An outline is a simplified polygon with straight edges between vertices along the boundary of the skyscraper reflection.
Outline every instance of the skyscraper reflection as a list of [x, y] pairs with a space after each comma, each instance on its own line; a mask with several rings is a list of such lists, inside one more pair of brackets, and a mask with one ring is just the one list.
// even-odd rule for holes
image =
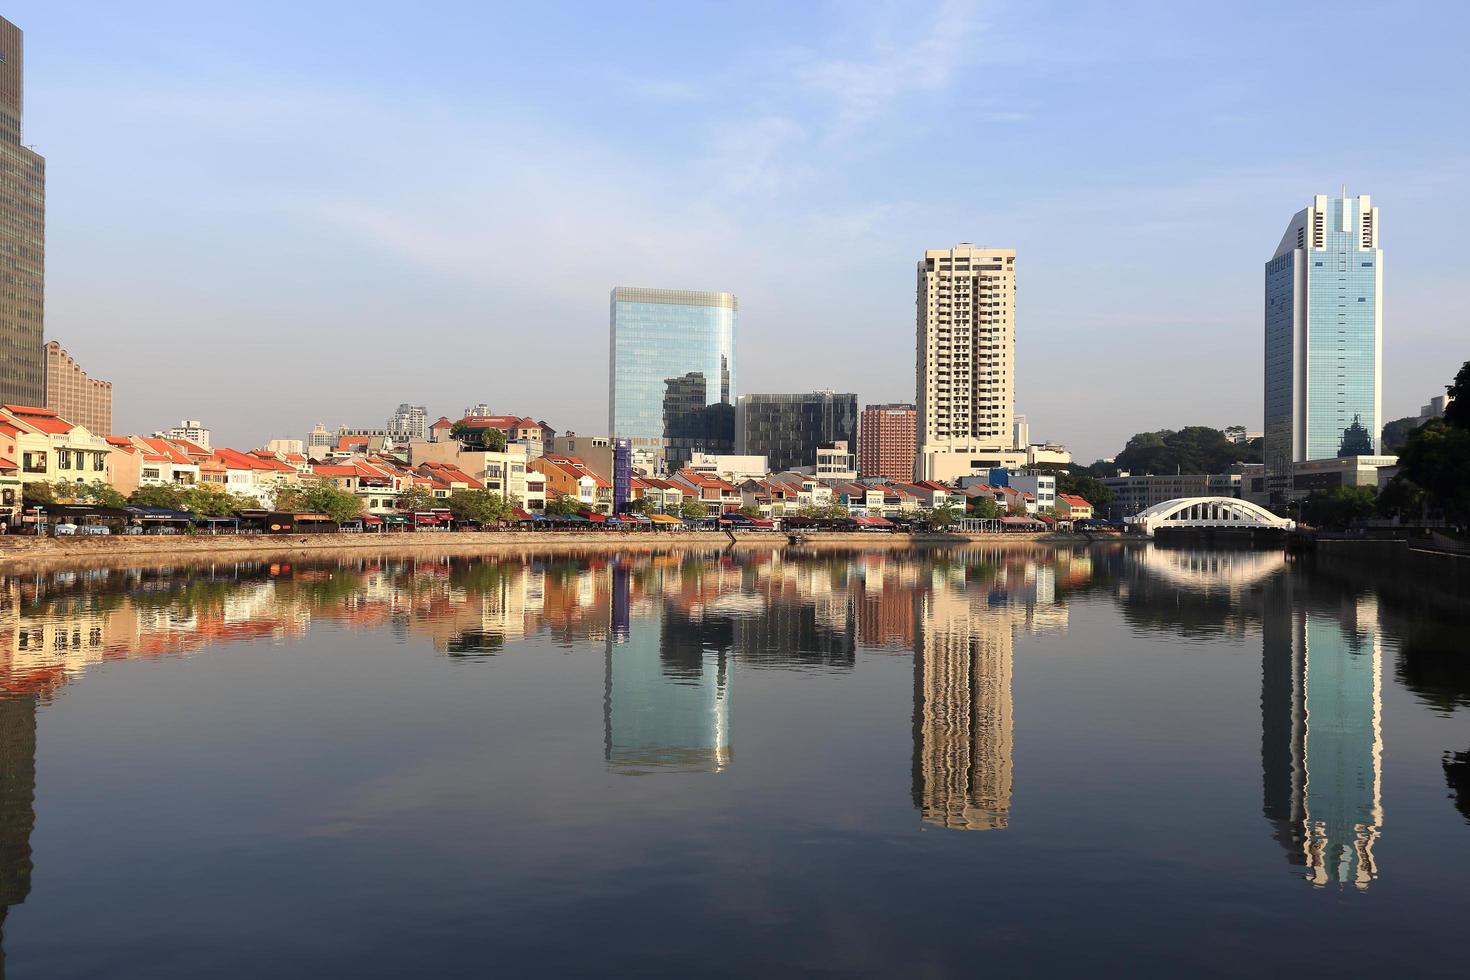
[[1013, 622], [1007, 606], [990, 608], [963, 592], [941, 589], [919, 595], [914, 664], [913, 802], [925, 823], [953, 829], [986, 830], [1007, 827], [1012, 787], [1012, 698]]
[[0, 979], [5, 976], [4, 928], [9, 908], [23, 902], [29, 894], [32, 866], [30, 840], [35, 821], [36, 695], [0, 695]]
[[1263, 619], [1262, 726], [1263, 810], [1293, 864], [1306, 868], [1304, 877], [1317, 887], [1336, 883], [1364, 890], [1378, 875], [1373, 849], [1382, 828], [1381, 648], [1377, 628], [1377, 606], [1361, 599], [1332, 616], [1310, 607], [1290, 575], [1281, 575], [1267, 589]]
[[604, 712], [605, 760], [629, 775], [659, 771], [720, 772], [731, 758], [729, 708], [730, 654], [728, 619], [712, 624], [714, 635], [671, 607], [653, 607], [646, 615], [632, 616], [609, 631], [606, 649]]

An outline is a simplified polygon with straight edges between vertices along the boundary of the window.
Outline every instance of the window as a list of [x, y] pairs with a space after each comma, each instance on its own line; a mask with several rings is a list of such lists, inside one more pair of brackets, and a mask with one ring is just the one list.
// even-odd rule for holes
[[62, 470], [66, 470], [71, 468], [70, 461], [70, 453], [66, 450], [61, 450], [57, 452], [58, 468]]

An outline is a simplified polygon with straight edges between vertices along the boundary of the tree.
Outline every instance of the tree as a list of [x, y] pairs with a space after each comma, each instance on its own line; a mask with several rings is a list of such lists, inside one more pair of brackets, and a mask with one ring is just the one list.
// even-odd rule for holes
[[429, 488], [415, 485], [402, 492], [398, 498], [397, 503], [398, 509], [414, 512], [428, 511], [440, 506], [440, 502]]
[[707, 514], [705, 506], [703, 502], [697, 499], [691, 497], [683, 500], [680, 509], [680, 516], [687, 520], [691, 520], [705, 518]]
[[93, 481], [89, 483], [78, 485], [80, 498], [102, 506], [113, 507], [123, 507], [127, 502], [127, 498], [115, 488], [100, 481]]
[[951, 526], [965, 515], [962, 506], [954, 501], [947, 501], [930, 511], [930, 522], [933, 527], [946, 528]]
[[1345, 486], [1326, 491], [1314, 492], [1301, 502], [1301, 521], [1315, 527], [1345, 529], [1355, 521], [1372, 516], [1375, 506], [1376, 488], [1363, 486]]
[[1470, 430], [1470, 361], [1466, 361], [1457, 373], [1453, 383], [1446, 388], [1451, 400], [1445, 409], [1444, 420], [1450, 425], [1463, 430]]
[[186, 488], [175, 484], [157, 484], [137, 487], [128, 497], [128, 502], [136, 506], [158, 507], [176, 510], [185, 510], [185, 498]]
[[656, 505], [652, 497], [645, 495], [635, 499], [629, 503], [628, 510], [633, 513], [641, 515], [648, 515], [656, 511]]
[[504, 452], [507, 444], [507, 437], [505, 431], [489, 426], [478, 425], [472, 426], [462, 420], [451, 425], [450, 436], [465, 445], [477, 447], [493, 452]]
[[452, 494], [448, 501], [449, 509], [456, 519], [488, 524], [498, 523], [513, 518], [512, 505], [498, 493], [476, 489], [467, 489]]
[[849, 508], [835, 502], [825, 504], [819, 505], [805, 505], [797, 509], [796, 516], [811, 519], [840, 519], [850, 516]]
[[570, 516], [578, 514], [582, 511], [587, 509], [586, 505], [570, 494], [562, 494], [547, 500], [545, 511], [548, 515], [559, 516]]
[[970, 514], [973, 518], [988, 520], [998, 518], [1001, 514], [1001, 510], [992, 497], [985, 495], [979, 495], [970, 500]]
[[338, 487], [332, 483], [324, 481], [307, 487], [302, 495], [302, 513], [321, 513], [339, 523], [357, 518], [362, 513], [362, 501], [356, 494]]
[[1219, 430], [1203, 426], [1188, 426], [1177, 431], [1165, 430], [1133, 435], [1114, 463], [1118, 469], [1140, 474], [1221, 473], [1237, 462], [1261, 462], [1260, 445], [1254, 441], [1249, 444], [1234, 444]]
[[54, 487], [49, 482], [31, 482], [23, 484], [22, 493], [23, 505], [27, 507], [56, 503]]
[[228, 491], [216, 485], [205, 484], [192, 487], [184, 491], [181, 498], [181, 509], [205, 516], [228, 516], [239, 510], [257, 509], [260, 503], [255, 497]]
[[1470, 523], [1470, 430], [1453, 424], [1446, 418], [1430, 420], [1410, 434], [1398, 457], [1401, 475], [1422, 489], [1429, 496], [1431, 503], [1442, 511], [1447, 519], [1459, 524]]
[[758, 519], [763, 517], [759, 507], [755, 505], [745, 505], [738, 509], [737, 513], [747, 518]]
[[1409, 434], [1421, 424], [1421, 418], [1417, 416], [1410, 416], [1390, 421], [1384, 425], [1381, 434], [1381, 445], [1383, 454], [1396, 454], [1406, 442]]
[[1388, 518], [1397, 517], [1401, 520], [1414, 520], [1422, 515], [1425, 497], [1423, 489], [1404, 476], [1401, 472], [1392, 478], [1377, 497], [1375, 508], [1379, 516]]

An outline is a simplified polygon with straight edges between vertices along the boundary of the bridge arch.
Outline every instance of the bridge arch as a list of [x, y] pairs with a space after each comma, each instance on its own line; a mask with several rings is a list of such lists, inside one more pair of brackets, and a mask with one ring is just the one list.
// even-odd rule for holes
[[1265, 528], [1292, 530], [1296, 524], [1288, 519], [1279, 517], [1260, 505], [1239, 498], [1212, 496], [1176, 498], [1153, 505], [1126, 520], [1134, 529], [1150, 535], [1161, 527], [1226, 528]]

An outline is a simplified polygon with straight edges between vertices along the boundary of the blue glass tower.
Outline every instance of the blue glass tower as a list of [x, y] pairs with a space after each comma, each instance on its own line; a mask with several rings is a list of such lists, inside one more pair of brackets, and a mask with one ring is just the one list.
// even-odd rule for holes
[[1378, 449], [1381, 430], [1382, 324], [1382, 271], [1378, 213], [1367, 195], [1329, 199], [1321, 195], [1294, 217], [1271, 260], [1265, 265], [1265, 457], [1268, 487], [1275, 495], [1290, 491], [1293, 464], [1362, 450], [1361, 430], [1366, 430], [1373, 453]]
[[612, 290], [610, 316], [609, 434], [637, 440], [662, 439], [671, 470], [689, 459], [692, 452], [732, 453], [734, 449], [736, 297], [729, 293], [619, 287]]

